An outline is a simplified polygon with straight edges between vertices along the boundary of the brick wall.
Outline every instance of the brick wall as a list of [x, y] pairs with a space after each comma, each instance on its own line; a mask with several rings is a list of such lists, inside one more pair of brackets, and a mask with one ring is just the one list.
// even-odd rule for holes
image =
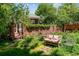
[[35, 28], [29, 28], [24, 25], [23, 26], [22, 30], [23, 28], [23, 32], [22, 33], [18, 33], [16, 30], [16, 26], [12, 24], [10, 31], [12, 31], [10, 33], [10, 37], [14, 39], [14, 38], [17, 39], [24, 37], [22, 36], [31, 35], [40, 35], [38, 34], [43, 35], [52, 34], [54, 32], [60, 32], [61, 30], [59, 27], [55, 26], [54, 26], [47, 28], [37, 28], [39, 27]]
[[61, 30], [59, 27], [55, 26], [54, 27], [44, 28], [39, 28], [31, 29], [26, 27], [24, 30], [24, 35], [39, 35], [39, 34], [43, 35], [52, 34], [54, 32], [60, 32]]

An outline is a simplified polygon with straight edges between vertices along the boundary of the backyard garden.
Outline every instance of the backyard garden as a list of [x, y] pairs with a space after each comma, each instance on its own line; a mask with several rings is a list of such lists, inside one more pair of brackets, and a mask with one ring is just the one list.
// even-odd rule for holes
[[59, 46], [58, 47], [53, 45], [45, 45], [44, 42], [44, 38], [41, 36], [27, 36], [22, 39], [12, 41], [8, 40], [4, 40], [0, 41], [0, 55], [3, 56], [72, 56], [77, 55], [75, 56], [79, 55], [79, 32], [67, 33], [62, 32], [58, 33], [53, 33], [56, 35], [62, 35], [62, 39], [60, 40], [62, 40]]
[[[40, 3], [35, 11], [33, 16], [35, 15], [40, 17], [39, 22], [39, 24], [33, 24], [29, 18], [30, 13], [30, 9], [28, 4], [23, 4], [17, 3], [19, 4], [15, 4], [9, 3], [11, 4], [1, 3], [0, 6], [0, 56], [79, 56], [79, 27], [75, 28], [77, 27], [69, 27], [66, 31], [66, 28], [64, 32], [64, 25], [67, 24], [72, 24], [77, 23], [78, 25], [79, 21], [79, 4], [69, 3], [65, 3], [58, 7], [54, 6], [54, 4], [46, 4]], [[43, 31], [41, 30], [39, 31], [42, 33], [37, 34], [39, 29], [42, 29], [42, 28], [47, 30], [46, 32], [44, 29], [44, 32], [48, 34], [47, 32], [49, 32], [48, 30], [49, 26], [55, 26], [54, 25], [58, 26], [60, 29], [61, 27], [61, 31], [57, 32], [55, 32], [51, 30], [50, 29], [51, 33], [51, 34], [54, 38], [55, 34], [57, 36], [61, 36], [60, 41], [61, 42], [54, 45], [52, 41], [52, 44], [47, 44], [45, 41], [45, 34], [42, 35]], [[17, 28], [15, 32], [15, 27], [12, 30], [14, 31], [10, 31], [10, 26], [12, 29], [11, 25], [13, 25], [14, 26], [12, 22], [14, 21], [14, 23], [21, 23], [18, 21], [21, 21], [24, 26], [26, 26], [32, 30], [32, 29], [36, 29], [37, 33], [36, 31], [33, 35], [25, 35], [20, 38], [17, 39], [13, 38], [14, 36], [13, 34], [16, 32], [20, 32], [22, 30], [23, 31], [23, 29], [21, 29], [21, 27], [22, 26], [15, 26], [20, 28], [19, 30]], [[25, 32], [28, 33], [25, 31], [22, 33], [22, 32], [18, 34], [22, 34]], [[38, 30], [35, 28], [39, 28]], [[32, 6], [31, 3], [30, 5]], [[10, 36], [12, 35], [13, 37]], [[52, 29], [54, 29], [53, 27]], [[31, 33], [30, 31], [29, 33]]]

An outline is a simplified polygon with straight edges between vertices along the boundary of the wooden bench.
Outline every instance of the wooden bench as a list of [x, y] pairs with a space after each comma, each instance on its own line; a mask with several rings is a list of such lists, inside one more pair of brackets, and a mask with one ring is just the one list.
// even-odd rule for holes
[[44, 36], [44, 40], [46, 45], [57, 45], [58, 46], [60, 44], [62, 36], [61, 38], [61, 35], [46, 35], [48, 36]]

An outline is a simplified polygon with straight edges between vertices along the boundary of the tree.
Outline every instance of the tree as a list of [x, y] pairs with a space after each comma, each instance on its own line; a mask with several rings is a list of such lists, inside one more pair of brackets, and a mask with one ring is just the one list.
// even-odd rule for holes
[[10, 16], [12, 16], [14, 7], [16, 5], [12, 4], [0, 4], [0, 34], [5, 34], [9, 31], [6, 31], [9, 29], [5, 29], [9, 26], [8, 25], [10, 22], [11, 21]]
[[64, 3], [66, 4], [61, 4], [63, 5], [59, 7], [58, 10], [57, 19], [58, 19], [57, 23], [58, 22], [57, 24], [63, 26], [65, 25], [63, 24], [72, 23], [78, 19], [76, 16], [79, 11], [79, 9], [76, 4], [70, 3]]
[[[0, 4], [0, 35], [7, 35], [9, 32], [9, 26], [13, 19], [14, 20], [18, 22], [20, 20], [26, 22], [27, 22], [28, 18], [27, 15], [28, 17], [29, 11], [26, 4]], [[25, 6], [25, 7], [24, 8], [24, 6]]]
[[42, 21], [41, 19], [42, 23], [46, 24], [50, 24], [55, 23], [55, 19], [56, 15], [55, 11], [56, 13], [55, 9], [56, 10], [53, 6], [53, 4], [39, 4], [39, 5], [35, 13], [37, 15], [41, 17], [42, 17]]
[[17, 4], [15, 13], [14, 17], [16, 18], [16, 21], [20, 20], [26, 22], [28, 22], [29, 21], [28, 16], [29, 12], [27, 4]]

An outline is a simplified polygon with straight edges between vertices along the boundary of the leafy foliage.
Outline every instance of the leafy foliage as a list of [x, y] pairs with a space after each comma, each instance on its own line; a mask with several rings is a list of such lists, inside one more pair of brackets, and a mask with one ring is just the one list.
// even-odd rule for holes
[[62, 48], [53, 48], [51, 54], [49, 55], [58, 56], [67, 56], [65, 55], [69, 56], [70, 55], [69, 52], [66, 51]]
[[36, 15], [40, 15], [38, 16], [42, 17], [42, 21], [41, 19], [42, 23], [47, 24], [51, 24], [55, 22], [55, 15], [56, 17], [55, 12], [56, 12], [55, 9], [52, 4], [39, 4], [39, 5], [36, 11]]
[[29, 24], [31, 25], [27, 25], [27, 27], [32, 28], [50, 28], [48, 27], [53, 26], [55, 25], [51, 25], [43, 24]]
[[[38, 36], [38, 37], [28, 36], [23, 38], [24, 38], [16, 41], [14, 41], [14, 43], [10, 43], [9, 44], [4, 46], [4, 49], [3, 46], [1, 46], [1, 49], [0, 49], [0, 55], [5, 56], [6, 54], [7, 56], [17, 56], [18, 55], [18, 56], [33, 55], [34, 56], [34, 55], [41, 55], [42, 51], [29, 52], [33, 49], [40, 45], [43, 44], [43, 41], [41, 36]], [[6, 42], [1, 45], [4, 45]], [[9, 45], [10, 44], [10, 45]], [[5, 48], [6, 47], [6, 48]]]
[[0, 4], [0, 34], [6, 34], [8, 32], [8, 28], [7, 30], [9, 24], [11, 21], [11, 17], [9, 16], [12, 16], [14, 12], [13, 10], [15, 5], [13, 4]]
[[0, 4], [0, 35], [6, 36], [9, 32], [9, 27], [13, 19], [14, 20], [18, 22], [19, 20], [27, 23], [28, 21], [29, 23], [28, 18], [28, 16], [27, 18], [29, 11], [28, 10], [27, 3], [25, 8], [22, 8], [26, 5], [18, 4], [8, 4], [2, 3], [4, 4]]
[[69, 23], [73, 23], [74, 21], [78, 21], [77, 18], [79, 17], [76, 17], [76, 13], [78, 16], [79, 9], [77, 5], [72, 3], [64, 3], [66, 4], [62, 4], [58, 9], [57, 19], [58, 19], [57, 23], [58, 25], [63, 26], [65, 24]]
[[78, 44], [74, 45], [74, 46], [72, 50], [72, 55], [79, 55], [79, 44]]
[[16, 47], [19, 48], [23, 49], [28, 46], [32, 39], [32, 37], [30, 36], [28, 36], [23, 39], [21, 39], [16, 42], [15, 43]]
[[[51, 45], [50, 49], [51, 48], [50, 52], [49, 50], [47, 54], [47, 51], [46, 53], [43, 51], [39, 49], [41, 49], [45, 48], [44, 43], [43, 45], [44, 41], [43, 42], [44, 39], [40, 36], [29, 36], [25, 37], [22, 39], [16, 41], [16, 40], [12, 43], [5, 41], [7, 42], [3, 42], [3, 44], [1, 43], [0, 49], [1, 47], [0, 51], [0, 55], [10, 55], [14, 56], [12, 55], [18, 56], [16, 55], [20, 56], [24, 55], [22, 56], [28, 55], [33, 56], [37, 56], [41, 55], [39, 56], [43, 55], [58, 56], [66, 56], [75, 55], [79, 55], [79, 51], [78, 53], [79, 47], [79, 43], [77, 42], [79, 39], [77, 37], [79, 34], [78, 32], [68, 33], [63, 33], [62, 31], [62, 34], [60, 33], [58, 33], [58, 35], [61, 34], [62, 35], [63, 35], [61, 43], [59, 47], [52, 47]], [[69, 44], [66, 44], [67, 43]]]

